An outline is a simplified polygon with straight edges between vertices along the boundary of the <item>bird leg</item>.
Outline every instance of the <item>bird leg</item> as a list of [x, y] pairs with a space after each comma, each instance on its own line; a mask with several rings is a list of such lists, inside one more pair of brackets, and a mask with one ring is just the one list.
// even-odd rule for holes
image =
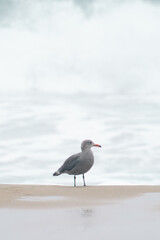
[[76, 187], [76, 176], [74, 174], [74, 187]]
[[84, 186], [86, 186], [84, 174], [82, 175], [83, 179]]

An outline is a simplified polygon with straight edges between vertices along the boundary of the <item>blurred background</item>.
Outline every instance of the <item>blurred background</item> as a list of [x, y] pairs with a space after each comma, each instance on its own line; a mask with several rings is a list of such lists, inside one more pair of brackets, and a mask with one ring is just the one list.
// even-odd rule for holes
[[[67, 157], [80, 151], [80, 143], [85, 139], [92, 139], [95, 143], [102, 144], [102, 149], [93, 149], [95, 157], [95, 165], [86, 176], [86, 181], [89, 185], [114, 184], [160, 184], [160, 40], [160, 0], [29, 0], [0, 0], [0, 183], [39, 184], [50, 184], [73, 185], [73, 177], [64, 174], [58, 177], [52, 177], [53, 172], [58, 169]], [[82, 185], [81, 175], [77, 180], [77, 184]]]

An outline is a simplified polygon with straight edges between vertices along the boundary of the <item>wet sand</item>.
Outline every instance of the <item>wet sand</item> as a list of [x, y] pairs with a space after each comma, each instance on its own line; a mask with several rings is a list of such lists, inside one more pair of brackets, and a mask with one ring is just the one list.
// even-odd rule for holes
[[40, 239], [38, 240], [63, 239], [87, 239], [92, 238], [92, 240], [101, 239], [118, 240], [122, 239], [125, 240], [132, 239], [136, 240], [143, 239], [147, 240], [154, 239], [160, 239], [160, 230], [159, 226], [160, 220], [160, 186], [103, 186], [75, 187], [53, 186], [21, 185], [0, 185], [0, 228], [2, 239], [6, 240], [10, 239], [15, 240]]
[[151, 193], [160, 192], [160, 186], [97, 186], [77, 187], [63, 186], [41, 185], [8, 185], [2, 184], [0, 187], [0, 208], [27, 208], [39, 208], [68, 207], [72, 207], [81, 206], [106, 204], [113, 201], [123, 199], [135, 197], [141, 195], [145, 193]]

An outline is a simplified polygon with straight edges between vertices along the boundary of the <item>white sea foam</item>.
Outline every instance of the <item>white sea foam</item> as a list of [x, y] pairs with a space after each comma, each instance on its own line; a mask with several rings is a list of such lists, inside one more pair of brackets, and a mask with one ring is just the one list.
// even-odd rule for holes
[[12, 0], [12, 5], [2, 4], [3, 10], [3, 15], [1, 16], [0, 35], [0, 53], [1, 51], [0, 64], [1, 68], [0, 75], [0, 88], [2, 91], [15, 90], [29, 90], [33, 89], [64, 93], [77, 91], [94, 92], [133, 93], [146, 92], [159, 93], [159, 78], [160, 74], [159, 69], [160, 62], [159, 61], [160, 51], [159, 47], [160, 37], [160, 5], [154, 1], [122, 1], [106, 1], [102, 0], [86, 1], [49, 1], [20, 1]]
[[[84, 1], [48, 1], [22, 1], [12, 0], [9, 4], [1, 0], [0, 29], [0, 117], [0, 183], [23, 183], [72, 184], [71, 176], [63, 175], [53, 179], [52, 175], [69, 155], [80, 151], [80, 141], [90, 138], [102, 145], [103, 149], [94, 149], [95, 159], [95, 166], [86, 176], [88, 184], [126, 184], [130, 183], [137, 184], [159, 184], [160, 126], [160, 100], [159, 96], [160, 86], [159, 58], [160, 54], [159, 44], [160, 40], [160, 4], [156, 1], [134, 1], [128, 0], [106, 1], [102, 0]], [[81, 180], [77, 181], [81, 185]]]

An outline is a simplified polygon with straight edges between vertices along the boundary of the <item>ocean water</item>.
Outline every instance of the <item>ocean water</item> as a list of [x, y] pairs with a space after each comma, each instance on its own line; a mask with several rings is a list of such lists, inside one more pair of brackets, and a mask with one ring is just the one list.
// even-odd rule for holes
[[[52, 174], [64, 161], [69, 156], [80, 151], [80, 144], [82, 140], [90, 138], [96, 143], [101, 144], [103, 148], [94, 148], [95, 163], [92, 169], [86, 176], [86, 180], [89, 185], [96, 184], [159, 184], [160, 157], [160, 97], [150, 96], [128, 96], [85, 94], [67, 95], [43, 94], [39, 94], [14, 95], [0, 98], [0, 113], [1, 117], [0, 124], [0, 182], [5, 183], [58, 184], [69, 185], [73, 185], [73, 177], [64, 174], [58, 177], [53, 177]], [[79, 176], [76, 181], [81, 186], [82, 180]]]
[[[160, 1], [139, 0], [135, 1], [129, 0], [98, 0], [87, 1], [81, 0], [44, 0], [29, 1], [18, 0], [4, 1], [0, 0], [0, 7], [0, 183], [41, 184], [52, 184], [73, 185], [73, 176], [64, 175], [53, 177], [53, 173], [64, 161], [69, 156], [80, 151], [80, 145], [82, 140], [90, 138], [95, 142], [101, 144], [102, 148], [94, 148], [95, 164], [91, 171], [86, 174], [86, 181], [88, 185], [99, 184], [160, 184], [160, 95], [160, 50], [159, 46], [160, 38]], [[81, 175], [77, 180], [78, 185], [82, 185]]]

